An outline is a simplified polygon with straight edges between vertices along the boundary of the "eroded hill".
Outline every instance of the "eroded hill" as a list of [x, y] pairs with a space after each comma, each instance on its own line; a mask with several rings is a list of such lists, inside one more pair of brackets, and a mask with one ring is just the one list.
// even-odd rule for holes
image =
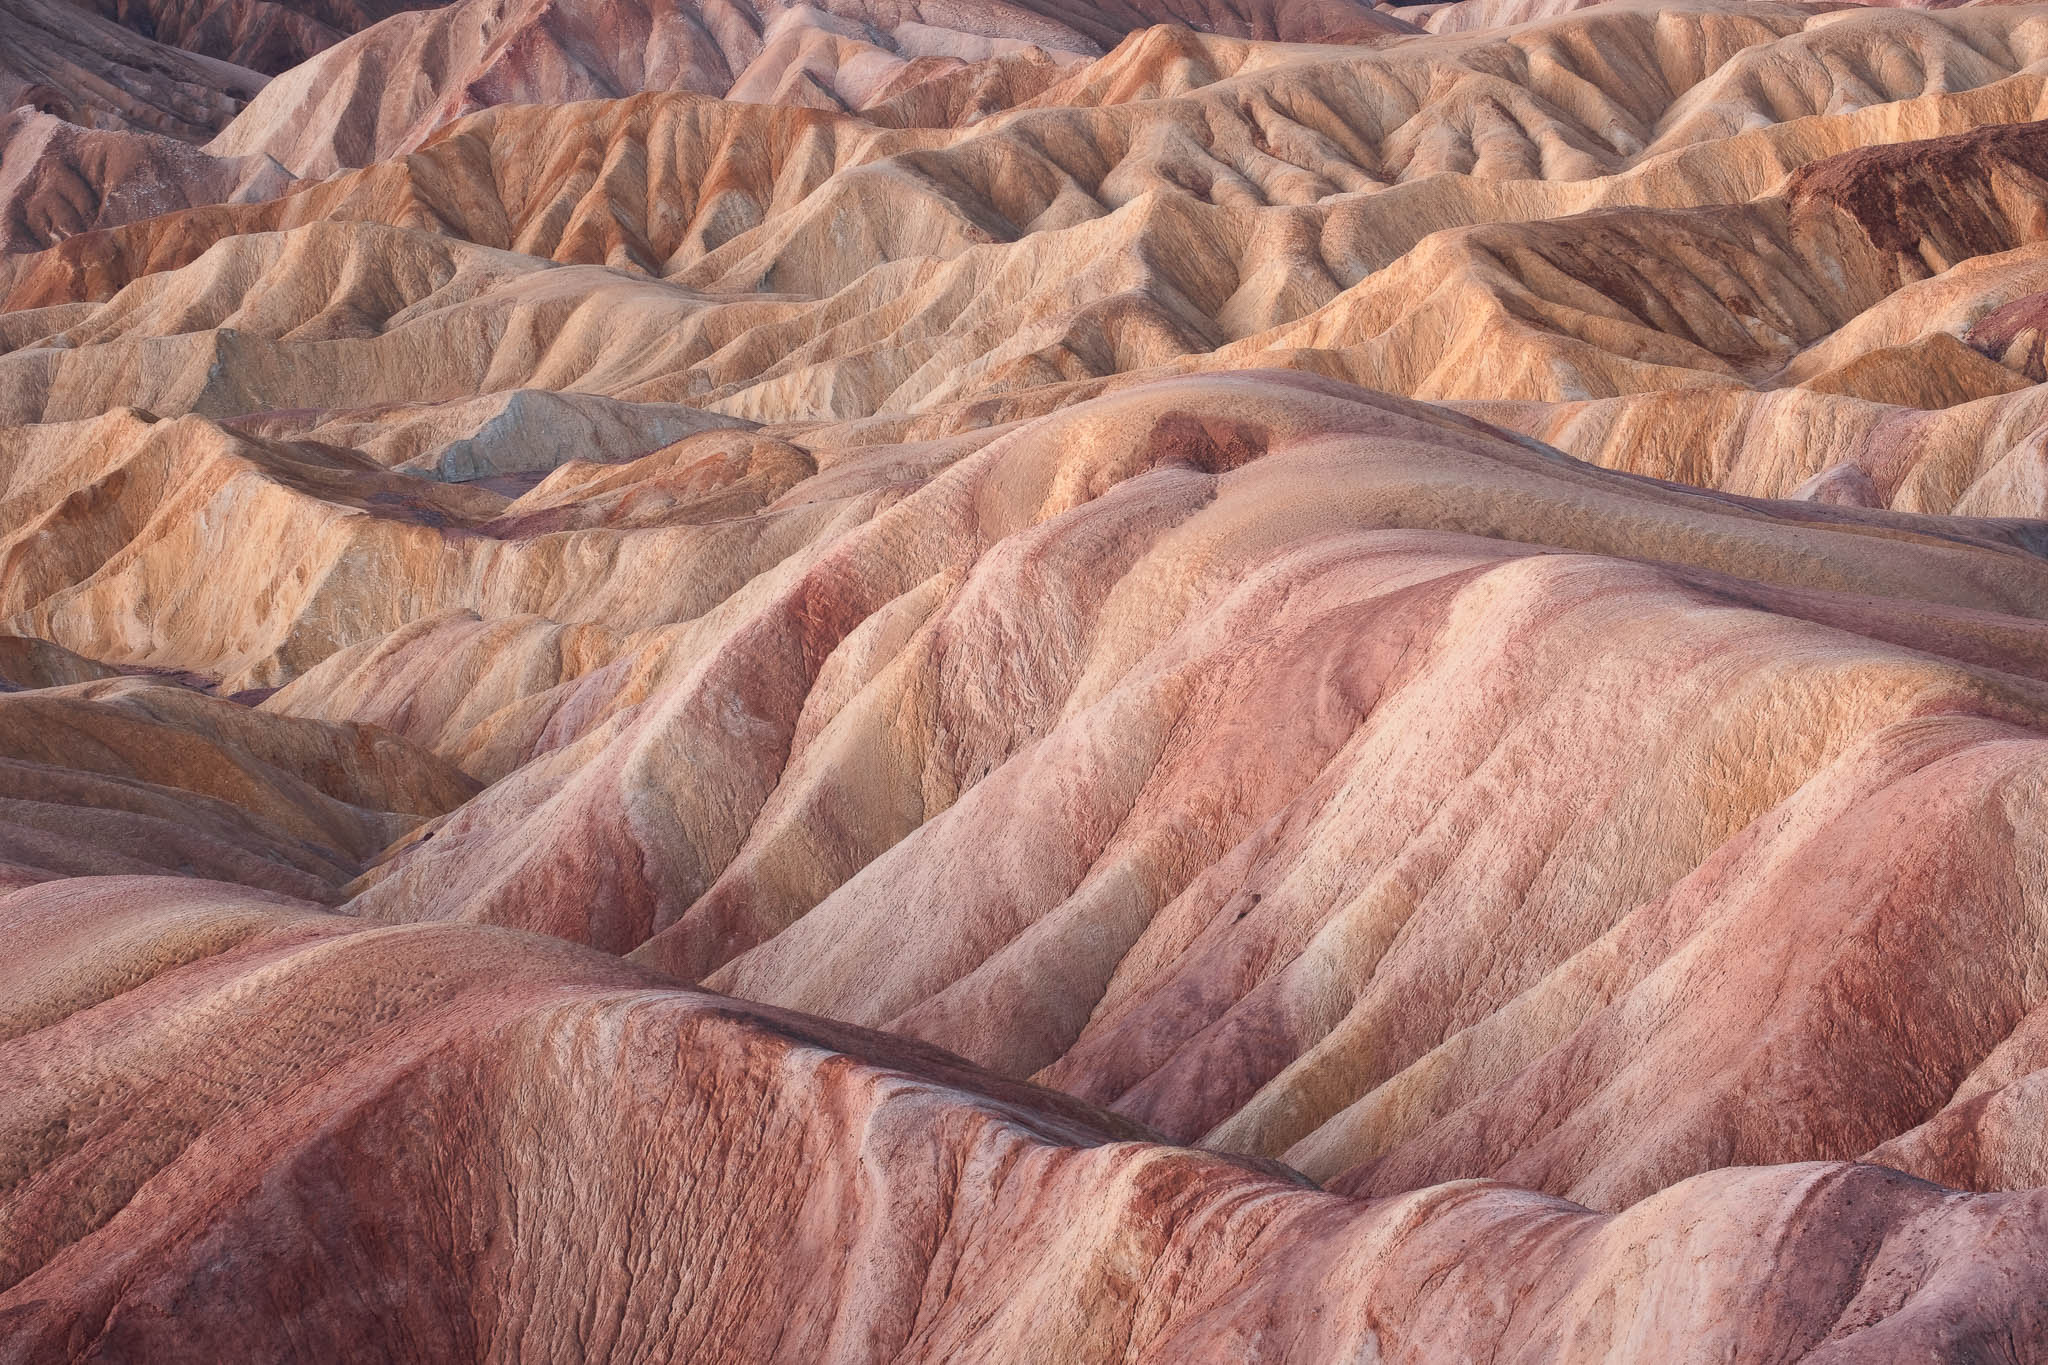
[[2048, 6], [1221, 4], [460, 4], [423, 10], [63, 8], [176, 64], [290, 51], [274, 80], [163, 98], [147, 80], [0, 123], [0, 1130], [0, 1358], [2030, 1360], [2040, 1354], [2048, 1059], [2048, 351]]

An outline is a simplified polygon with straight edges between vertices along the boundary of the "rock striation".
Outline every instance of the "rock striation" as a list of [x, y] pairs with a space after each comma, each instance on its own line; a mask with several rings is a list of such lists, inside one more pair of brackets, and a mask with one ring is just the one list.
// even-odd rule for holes
[[[2028, 515], [2039, 505], [2022, 470], [1985, 447], [1908, 469], [1864, 449], [1873, 432], [2021, 418], [2032, 384], [2022, 338], [1973, 329], [2043, 289], [2036, 197], [2042, 60], [2024, 7], [1955, 10], [1661, 9], [1603, 6], [1497, 33], [1306, 47], [1164, 28], [1145, 30], [1009, 107], [964, 127], [914, 127], [847, 112], [653, 93], [583, 105], [498, 105], [439, 126], [415, 152], [257, 203], [209, 205], [80, 233], [0, 265], [16, 348], [5, 358], [9, 420], [74, 420], [131, 402], [161, 413], [402, 407], [528, 387], [694, 406], [755, 423], [854, 423], [878, 437], [934, 435], [1025, 417], [1159, 374], [1280, 365], [1474, 410], [1593, 460], [1757, 495], [1852, 497], [1903, 510]], [[494, 322], [505, 356], [436, 340], [455, 295], [353, 296], [369, 282], [307, 259], [448, 260], [471, 244], [519, 255], [463, 316], [551, 316], [543, 332]], [[159, 300], [229, 296], [246, 276], [294, 317], [275, 329], [249, 313], [157, 338]], [[86, 374], [110, 369], [84, 349], [152, 337], [150, 375], [94, 389]], [[265, 364], [286, 371], [260, 399], [201, 397], [195, 384]], [[383, 354], [339, 372], [281, 359], [304, 343]], [[1745, 447], [1817, 421], [1830, 433], [1783, 453]], [[603, 332], [572, 319], [577, 299], [608, 299]], [[614, 273], [526, 279], [544, 261]], [[1692, 65], [1622, 57], [1676, 46]], [[1486, 121], [1503, 107], [1523, 108], [1513, 133]], [[251, 358], [215, 372], [212, 355], [236, 347]], [[1843, 73], [1873, 50], [1887, 55], [1852, 80]], [[306, 123], [361, 133], [362, 119]], [[1757, 414], [1799, 411], [1794, 429]]]
[[[1368, 1204], [1321, 1192], [1275, 1168], [1157, 1144], [1131, 1123], [1044, 1090], [993, 1079], [914, 1043], [686, 989], [597, 953], [475, 926], [368, 927], [289, 899], [183, 881], [101, 877], [0, 898], [9, 941], [37, 945], [9, 962], [0, 1069], [9, 1079], [7, 1249], [0, 1271], [6, 1358], [315, 1354], [333, 1359], [530, 1357], [557, 1351], [661, 1360], [1061, 1358], [1079, 1361], [1270, 1360], [1355, 1356], [1596, 1360], [1641, 1350], [1679, 1361], [1767, 1351], [1818, 1361], [1957, 1354], [1957, 1341], [2024, 1338], [2039, 1330], [2040, 1194], [1953, 1195], [1882, 1167], [1826, 1164], [1714, 1172], [1617, 1216], [1479, 1181]], [[327, 1286], [402, 1281], [410, 1291], [389, 1304]], [[460, 1136], [459, 1166], [417, 1141], [420, 1131]]]
[[414, 9], [430, 8], [440, 0], [295, 0], [288, 4], [265, 0], [72, 0], [84, 7], [151, 40], [271, 75], [280, 74], [347, 37], [393, 15]]
[[223, 128], [266, 83], [258, 72], [158, 43], [62, 0], [8, 0], [0, 15], [0, 112], [26, 108], [93, 129], [147, 131], [194, 143], [203, 142]]
[[53, 115], [24, 108], [0, 117], [0, 212], [0, 252], [34, 253], [80, 233], [118, 226], [192, 206], [266, 201], [287, 190], [294, 178], [270, 157], [214, 158], [183, 142], [153, 133], [88, 130]]
[[213, 144], [225, 154], [271, 154], [299, 174], [316, 176], [412, 151], [450, 121], [480, 108], [680, 91], [831, 111], [875, 110], [883, 122], [960, 122], [1042, 93], [1073, 63], [1100, 55], [1130, 33], [1195, 19], [1225, 34], [1302, 42], [1368, 41], [1414, 30], [1358, 0], [1279, 4], [1271, 0], [1117, 0], [1107, 5], [1015, 0], [977, 6], [972, 18], [955, 18], [956, 6], [905, 0], [836, 0], [817, 6], [785, 0], [726, 0], [699, 7], [547, 0], [459, 0], [379, 24], [292, 70]]
[[695, 0], [672, 6], [1, 0], [0, 252], [0, 1361], [183, 1359], [2034, 1361], [2048, 1357], [2048, 314], [2048, 6], [1468, 1], [1388, 10], [1346, 0]]

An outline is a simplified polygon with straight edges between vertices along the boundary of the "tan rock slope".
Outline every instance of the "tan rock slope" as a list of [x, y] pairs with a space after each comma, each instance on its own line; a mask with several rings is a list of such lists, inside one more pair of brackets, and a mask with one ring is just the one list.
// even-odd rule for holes
[[[1777, 496], [1816, 488], [1910, 510], [2034, 513], [2040, 500], [1998, 449], [1916, 472], [1858, 454], [1872, 430], [1922, 425], [1916, 415], [2010, 400], [1997, 422], [2022, 423], [2030, 380], [2019, 336], [1970, 338], [1991, 313], [2043, 291], [2035, 217], [2041, 135], [2027, 124], [2041, 97], [2038, 18], [2030, 8], [1825, 11], [1751, 6], [1740, 11], [1600, 7], [1497, 35], [1407, 39], [1380, 46], [1297, 47], [1151, 29], [1011, 112], [964, 129], [897, 129], [841, 114], [652, 95], [598, 105], [497, 108], [457, 121], [417, 153], [259, 205], [199, 209], [74, 238], [5, 266], [18, 342], [116, 343], [106, 322], [83, 332], [71, 322], [149, 272], [194, 277], [131, 294], [116, 311], [129, 335], [154, 335], [161, 290], [234, 299], [251, 272], [300, 312], [279, 335], [225, 320], [151, 347], [181, 387], [210, 372], [214, 350], [344, 340], [299, 328], [307, 316], [371, 318], [363, 349], [415, 351], [384, 320], [398, 316], [419, 342], [443, 326], [438, 297], [382, 297], [310, 296], [303, 258], [441, 257], [446, 247], [382, 234], [275, 244], [261, 233], [372, 222], [570, 264], [605, 264], [621, 277], [507, 281], [462, 304], [466, 316], [550, 313], [544, 332], [515, 327], [510, 355], [428, 343], [420, 360], [371, 362], [374, 405], [475, 396], [484, 369], [493, 387], [566, 387], [780, 423], [884, 419], [888, 434], [933, 433], [1036, 413], [1158, 371], [1285, 364], [1429, 399], [1545, 405], [1482, 411], [1595, 460], [1686, 478]], [[108, 367], [23, 344], [10, 417], [68, 421], [126, 402], [239, 416], [146, 378], [139, 393], [78, 387], [72, 403], [49, 402], [41, 374]], [[352, 408], [324, 368], [291, 364], [261, 406]], [[1753, 447], [1795, 409], [1830, 435], [1794, 454]], [[1654, 451], [1604, 437], [1680, 400], [1693, 419], [1655, 425]], [[570, 299], [611, 299], [602, 329]], [[1978, 125], [1950, 141], [1896, 142]]]
[[[277, 4], [20, 9], [1, 55], [47, 87], [0, 129], [0, 1359], [2048, 1361], [2048, 122], [2048, 6], [1365, 4], [1209, 0], [594, 4], [462, 0], [419, 12]], [[239, 115], [231, 88], [208, 51], [280, 72]]]
[[877, 110], [890, 123], [934, 116], [947, 125], [1041, 92], [1073, 61], [1100, 54], [1135, 29], [1196, 19], [1227, 34], [1308, 42], [1381, 38], [1412, 29], [1356, 0], [1314, 0], [1309, 5], [1262, 0], [1119, 0], [1103, 5], [1054, 0], [1004, 0], [975, 7], [971, 18], [955, 19], [956, 6], [907, 0], [834, 0], [818, 6], [781, 0], [725, 0], [705, 5], [598, 4], [593, 0], [460, 0], [452, 5], [386, 21], [291, 71], [213, 144], [223, 154], [267, 153], [302, 175], [320, 175], [411, 151], [452, 119], [479, 108], [677, 91], [831, 110]]

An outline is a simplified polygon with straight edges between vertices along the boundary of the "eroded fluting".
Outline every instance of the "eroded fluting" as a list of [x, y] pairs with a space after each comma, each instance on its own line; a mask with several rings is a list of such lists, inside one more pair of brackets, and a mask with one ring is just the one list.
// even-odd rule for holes
[[2048, 7], [1510, 3], [994, 2], [84, 5], [1, 1], [0, 282], [0, 1360], [2016, 1361], [2048, 1358], [2048, 342]]

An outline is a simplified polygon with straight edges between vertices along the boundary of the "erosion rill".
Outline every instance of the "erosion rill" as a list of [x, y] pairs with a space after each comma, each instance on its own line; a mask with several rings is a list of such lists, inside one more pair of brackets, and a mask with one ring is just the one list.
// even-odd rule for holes
[[0, 0], [0, 1362], [2048, 1362], [2048, 121], [2048, 4], [1215, 0]]

